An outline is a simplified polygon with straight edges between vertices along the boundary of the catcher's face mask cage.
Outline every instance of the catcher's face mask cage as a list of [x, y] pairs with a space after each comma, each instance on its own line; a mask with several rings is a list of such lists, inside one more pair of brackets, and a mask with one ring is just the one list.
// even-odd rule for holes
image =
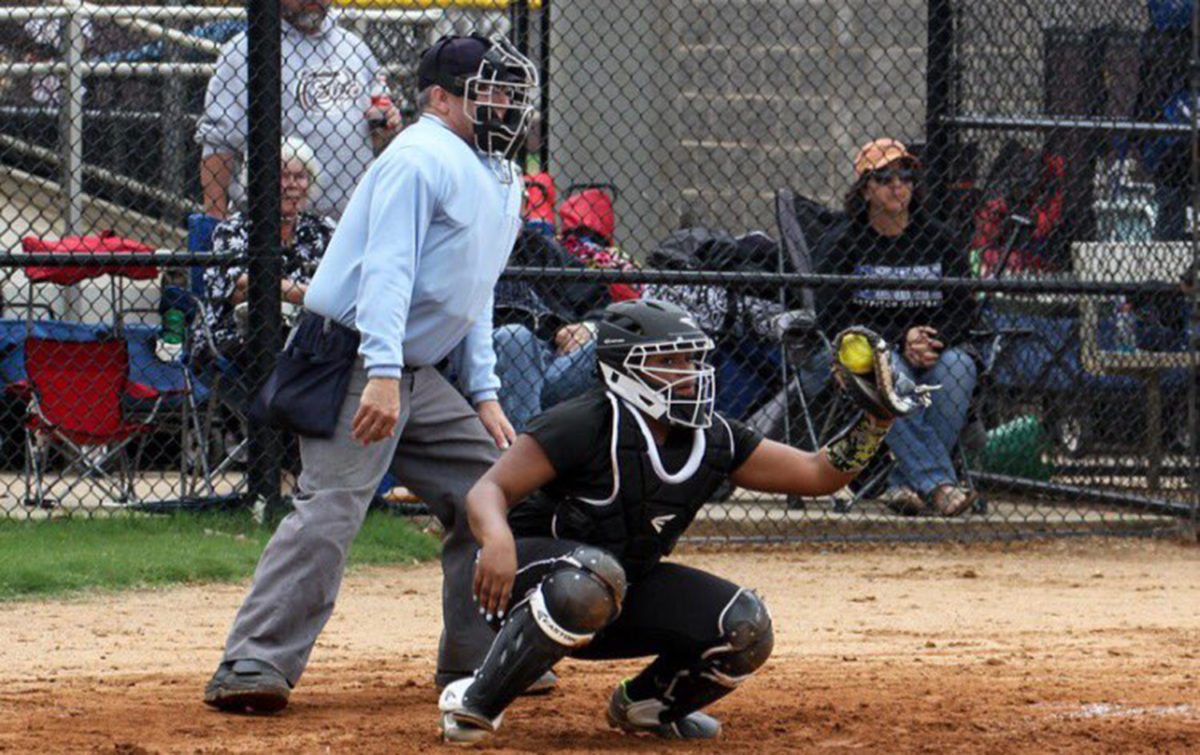
[[465, 80], [463, 89], [464, 113], [474, 126], [475, 145], [480, 150], [508, 162], [518, 149], [531, 120], [539, 81], [536, 66], [503, 37], [494, 37], [476, 73]]
[[[654, 419], [689, 428], [708, 428], [712, 423], [715, 400], [715, 368], [705, 360], [715, 345], [706, 335], [694, 338], [638, 344], [630, 347], [617, 366], [604, 359], [599, 362], [601, 375], [610, 390], [628, 401]], [[659, 359], [651, 358], [680, 354], [690, 355], [687, 366], [663, 365]]]

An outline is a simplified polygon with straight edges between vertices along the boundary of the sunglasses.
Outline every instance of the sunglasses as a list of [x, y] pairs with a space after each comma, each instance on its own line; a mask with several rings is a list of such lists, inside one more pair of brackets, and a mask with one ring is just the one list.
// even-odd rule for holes
[[897, 179], [904, 183], [913, 183], [917, 176], [917, 172], [910, 169], [887, 169], [883, 170], [872, 171], [868, 173], [868, 179], [877, 183], [884, 184], [890, 183], [893, 179]]

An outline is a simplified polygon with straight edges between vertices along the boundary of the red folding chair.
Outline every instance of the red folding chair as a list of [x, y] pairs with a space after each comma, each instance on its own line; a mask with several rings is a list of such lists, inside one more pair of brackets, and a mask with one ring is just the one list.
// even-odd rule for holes
[[[25, 424], [27, 450], [26, 475], [27, 505], [49, 508], [85, 480], [110, 497], [105, 503], [127, 504], [137, 502], [134, 483], [141, 442], [131, 466], [127, 447], [136, 439], [142, 439], [150, 431], [162, 397], [153, 388], [129, 380], [127, 343], [122, 339], [79, 342], [30, 337], [24, 342], [27, 380], [12, 384], [9, 388], [27, 401]], [[121, 404], [125, 397], [153, 402], [149, 416], [138, 422], [127, 421]], [[53, 480], [51, 452], [57, 450], [65, 459]], [[115, 475], [109, 467], [116, 461]]]

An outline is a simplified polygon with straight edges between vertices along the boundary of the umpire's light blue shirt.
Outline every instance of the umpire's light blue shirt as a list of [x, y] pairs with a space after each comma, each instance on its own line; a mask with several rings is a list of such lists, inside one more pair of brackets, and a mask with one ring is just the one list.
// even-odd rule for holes
[[492, 293], [519, 231], [522, 182], [501, 183], [489, 157], [475, 150], [433, 115], [428, 114], [398, 135], [367, 171], [356, 188], [305, 295], [305, 307], [361, 332], [360, 352], [370, 377], [399, 377], [405, 364], [413, 367], [437, 364], [462, 344], [456, 363], [464, 390], [474, 402], [495, 398], [499, 389], [492, 338]]

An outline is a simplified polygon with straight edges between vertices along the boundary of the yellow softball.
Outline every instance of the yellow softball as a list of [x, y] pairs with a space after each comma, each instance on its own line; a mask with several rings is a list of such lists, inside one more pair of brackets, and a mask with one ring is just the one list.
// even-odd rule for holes
[[859, 334], [849, 333], [842, 337], [838, 352], [838, 358], [841, 364], [855, 374], [867, 374], [873, 370], [873, 349], [867, 338]]

